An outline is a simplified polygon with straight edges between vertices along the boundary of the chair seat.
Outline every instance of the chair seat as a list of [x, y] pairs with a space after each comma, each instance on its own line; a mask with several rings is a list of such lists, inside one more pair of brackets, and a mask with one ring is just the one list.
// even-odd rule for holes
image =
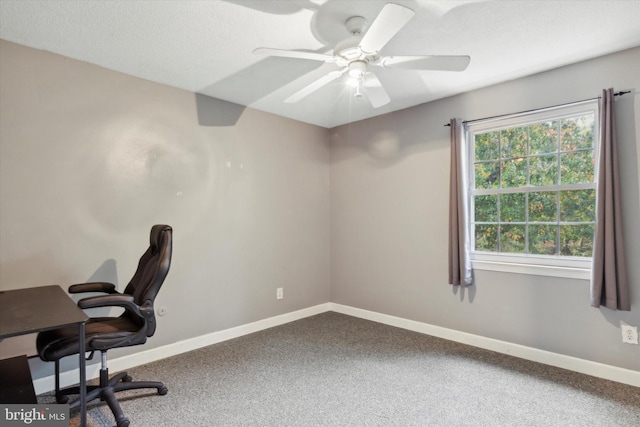
[[[146, 340], [146, 335], [140, 335], [140, 325], [125, 317], [121, 316], [113, 318], [108, 317], [98, 318], [92, 318], [85, 324], [85, 350], [89, 352], [104, 349], [105, 343], [111, 340], [115, 342], [130, 338], [141, 337], [125, 345], [143, 344]], [[63, 357], [78, 353], [78, 329], [75, 325], [39, 333], [36, 342], [37, 351], [41, 359], [47, 361], [56, 361]], [[99, 339], [99, 345], [94, 339]]]

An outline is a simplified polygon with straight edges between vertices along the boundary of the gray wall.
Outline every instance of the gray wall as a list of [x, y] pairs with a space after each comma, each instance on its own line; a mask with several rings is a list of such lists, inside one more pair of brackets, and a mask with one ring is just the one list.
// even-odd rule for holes
[[[148, 243], [150, 225], [167, 222], [174, 228], [174, 254], [172, 268], [156, 303], [167, 307], [167, 315], [159, 318], [157, 331], [144, 350], [326, 302], [330, 299], [329, 230], [329, 152], [327, 130], [142, 80], [56, 55], [1, 41], [0, 54], [0, 290], [51, 284], [65, 285], [90, 280], [115, 281], [121, 290], [127, 283]], [[276, 300], [276, 287], [284, 287], [284, 300]], [[113, 357], [142, 349], [120, 349]], [[3, 346], [16, 346], [13, 340]]]
[[[627, 244], [633, 301], [630, 314], [590, 308], [587, 281], [477, 272], [477, 286], [459, 292], [447, 285], [446, 261], [449, 148], [447, 123], [450, 117], [477, 118], [594, 97], [605, 87], [636, 90], [640, 85], [640, 48], [334, 129], [330, 131], [109, 71], [55, 55], [0, 41], [0, 289], [107, 279], [124, 287], [147, 243], [150, 225], [163, 222], [175, 227], [174, 264], [157, 302], [168, 309], [147, 349], [331, 301], [640, 371], [640, 347], [621, 343], [619, 321], [640, 325], [640, 213], [638, 171], [640, 163], [640, 101], [634, 93], [618, 99], [618, 125], [622, 148]], [[285, 300], [275, 300], [275, 287], [285, 287]], [[114, 356], [140, 351], [133, 348], [119, 350]], [[52, 373], [48, 367], [35, 376]]]
[[[639, 204], [640, 98], [636, 93], [640, 85], [640, 47], [616, 54], [494, 86], [337, 128], [332, 130], [331, 195], [331, 224], [332, 302], [338, 303], [625, 368], [640, 370], [640, 347], [621, 343], [620, 320], [640, 327], [640, 208]], [[560, 104], [599, 96], [602, 88], [634, 91], [616, 101], [624, 198], [623, 202], [632, 304], [632, 312], [618, 312], [590, 307], [588, 281], [481, 271], [476, 272], [476, 286], [466, 289], [455, 289], [447, 283], [447, 236], [449, 149], [449, 127], [443, 127], [451, 117], [473, 119]]]

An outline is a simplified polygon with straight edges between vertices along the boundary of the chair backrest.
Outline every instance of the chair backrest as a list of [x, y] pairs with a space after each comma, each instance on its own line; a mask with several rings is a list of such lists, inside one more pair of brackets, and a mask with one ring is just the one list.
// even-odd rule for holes
[[[132, 295], [136, 304], [140, 306], [146, 305], [152, 308], [156, 296], [166, 277], [170, 268], [172, 252], [172, 228], [167, 225], [159, 224], [152, 227], [150, 234], [150, 246], [139, 260], [138, 267], [134, 275], [126, 287], [123, 293]], [[147, 321], [147, 328], [146, 335], [149, 337], [154, 334], [156, 327], [155, 316]]]

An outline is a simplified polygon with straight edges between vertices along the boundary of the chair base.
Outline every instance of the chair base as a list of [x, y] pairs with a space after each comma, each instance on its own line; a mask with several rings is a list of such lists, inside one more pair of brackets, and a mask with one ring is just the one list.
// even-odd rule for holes
[[[98, 385], [87, 386], [86, 403], [98, 398], [107, 403], [115, 418], [117, 427], [129, 427], [129, 420], [125, 416], [115, 393], [122, 391], [136, 389], [149, 389], [156, 388], [159, 395], [166, 395], [168, 390], [162, 382], [152, 381], [132, 381], [132, 378], [125, 372], [120, 373], [109, 379], [108, 368], [105, 366], [106, 360], [103, 353], [103, 365], [100, 371], [100, 381]], [[59, 389], [59, 361], [56, 361], [56, 388], [55, 393], [56, 401], [63, 404], [69, 401], [68, 395], [79, 394], [80, 390], [78, 386], [69, 387], [64, 389]], [[69, 404], [69, 408], [72, 409], [80, 406], [80, 399], [77, 399]]]

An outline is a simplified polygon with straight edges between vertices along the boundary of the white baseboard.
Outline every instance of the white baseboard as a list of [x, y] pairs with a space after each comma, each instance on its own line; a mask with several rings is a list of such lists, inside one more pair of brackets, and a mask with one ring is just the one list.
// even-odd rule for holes
[[[640, 372], [586, 360], [525, 346], [467, 333], [429, 324], [334, 303], [325, 303], [319, 305], [276, 316], [236, 327], [208, 334], [110, 360], [109, 369], [113, 372], [125, 370], [148, 363], [277, 326], [325, 312], [332, 311], [457, 342], [497, 352], [610, 380], [634, 386], [640, 387]], [[54, 389], [54, 375], [33, 380], [36, 394], [47, 392]], [[60, 381], [62, 387], [77, 383], [78, 369], [62, 372]], [[99, 374], [99, 364], [87, 367], [87, 379], [97, 378]]]
[[[329, 302], [315, 306], [280, 315], [243, 325], [162, 346], [109, 360], [108, 364], [110, 372], [118, 372], [197, 349], [287, 323], [329, 311]], [[36, 394], [48, 392], [55, 389], [55, 377], [53, 375], [33, 380]], [[61, 372], [60, 378], [61, 388], [78, 383], [79, 369]], [[87, 367], [86, 380], [99, 378], [99, 363]]]
[[415, 321], [334, 303], [329, 303], [330, 309], [332, 311], [425, 334], [521, 358], [617, 382], [640, 387], [640, 371], [631, 370], [538, 349], [450, 329], [425, 323]]

